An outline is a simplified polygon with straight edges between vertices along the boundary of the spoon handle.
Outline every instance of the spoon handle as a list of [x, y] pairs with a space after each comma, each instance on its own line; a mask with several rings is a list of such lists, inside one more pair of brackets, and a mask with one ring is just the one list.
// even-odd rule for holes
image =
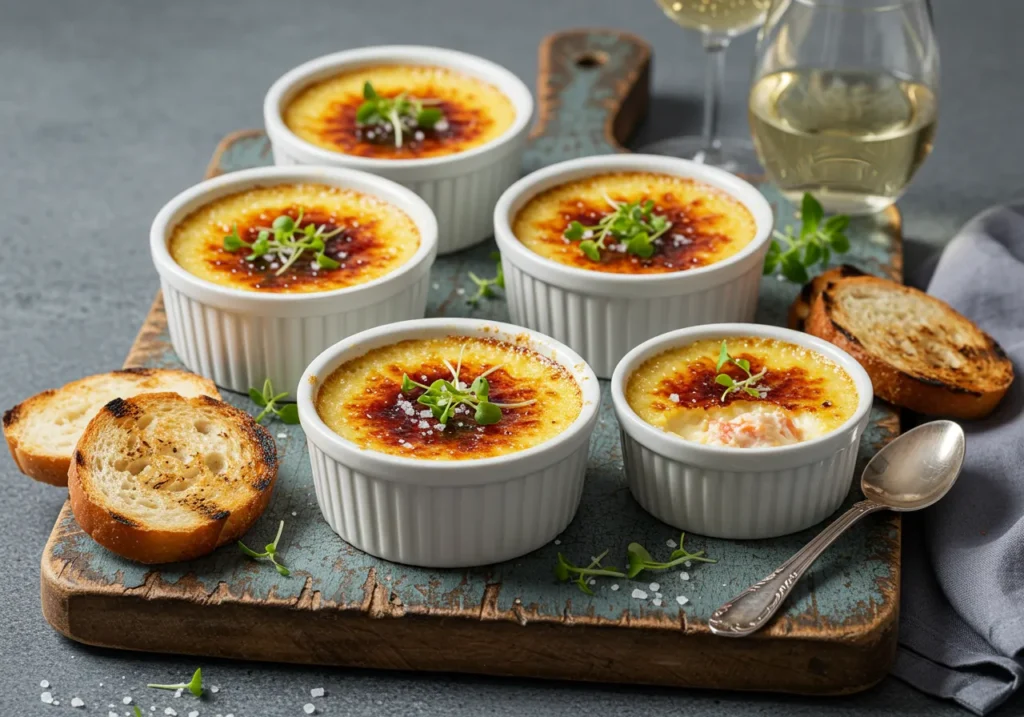
[[713, 634], [734, 637], [742, 637], [757, 631], [774, 615], [803, 574], [813, 563], [841, 534], [864, 516], [886, 508], [867, 499], [854, 505], [792, 557], [769, 575], [717, 609], [709, 618], [709, 626]]

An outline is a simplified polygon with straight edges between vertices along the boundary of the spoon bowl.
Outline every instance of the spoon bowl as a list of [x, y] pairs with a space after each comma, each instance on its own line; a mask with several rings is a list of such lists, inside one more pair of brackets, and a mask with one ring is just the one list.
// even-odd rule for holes
[[862, 474], [861, 489], [867, 499], [893, 510], [903, 512], [923, 509], [935, 503], [949, 491], [958, 476], [965, 454], [965, 438], [962, 428], [953, 421], [941, 420], [920, 425], [889, 443], [870, 460]]

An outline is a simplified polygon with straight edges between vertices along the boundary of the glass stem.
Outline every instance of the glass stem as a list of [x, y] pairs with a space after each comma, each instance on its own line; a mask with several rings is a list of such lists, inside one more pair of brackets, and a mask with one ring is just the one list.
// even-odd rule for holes
[[720, 108], [720, 100], [724, 84], [725, 52], [729, 44], [729, 38], [707, 33], [703, 36], [704, 50], [708, 54], [705, 83], [704, 111], [702, 135], [703, 139], [702, 161], [709, 162], [710, 157], [718, 154], [720, 147], [718, 136], [718, 124]]

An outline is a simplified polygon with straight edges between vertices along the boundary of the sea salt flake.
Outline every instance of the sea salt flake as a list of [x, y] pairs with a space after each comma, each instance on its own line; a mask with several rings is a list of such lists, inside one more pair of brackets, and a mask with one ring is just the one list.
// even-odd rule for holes
[[315, 707], [312, 703], [308, 703], [303, 706], [303, 711], [307, 714], [313, 714], [315, 711]]
[[649, 584], [649, 589], [653, 592], [657, 592], [660, 588], [660, 587], [659, 583], [653, 582]]
[[[680, 399], [680, 398], [679, 394], [675, 393], [674, 393], [669, 396], [670, 400], [675, 403], [679, 403]], [[674, 547], [674, 541], [670, 541], [668, 542], [672, 543], [672, 547]]]
[[175, 693], [173, 697], [180, 698], [182, 693], [183, 693], [183, 688], [178, 688]]
[[285, 433], [278, 433], [277, 436], [278, 439], [285, 439], [287, 438], [287, 434]]
[[592, 578], [591, 577], [588, 581], [588, 584], [591, 585], [596, 585], [596, 579]]
[[689, 581], [690, 580], [690, 576], [688, 572], [684, 571], [683, 571], [679, 573], [679, 575], [680, 579], [684, 581]]
[[684, 562], [685, 567], [692, 567], [692, 562], [689, 560], [688, 560]]
[[132, 703], [132, 698], [129, 696], [125, 696], [122, 700], [123, 704], [127, 705]]
[[194, 710], [188, 713], [188, 717], [199, 717], [199, 713], [198, 710]]
[[210, 687], [211, 693], [215, 693], [219, 692], [220, 688], [219, 686], [215, 685]]
[[678, 603], [681, 607], [689, 602], [688, 598], [682, 595], [680, 595], [676, 597], [677, 604]]
[[666, 545], [670, 548], [675, 548], [677, 547], [677, 543], [673, 539], [669, 539], [666, 541]]
[[85, 706], [85, 701], [78, 697], [73, 697], [70, 704], [74, 708], [80, 708]]
[[40, 687], [44, 689], [48, 688], [50, 687], [50, 683], [46, 680], [42, 680], [40, 683]]
[[609, 588], [613, 591], [618, 591], [620, 587], [619, 584], [612, 584]]
[[659, 598], [655, 598], [652, 602], [654, 606], [659, 607], [661, 607], [663, 603], [661, 599]]
[[169, 716], [170, 717], [177, 717], [177, 713], [173, 708], [169, 707], [168, 707], [164, 709], [164, 714]]
[[559, 545], [561, 544], [561, 540], [559, 539], [555, 539], [554, 542], [555, 545]]
[[647, 599], [648, 595], [646, 592], [638, 588], [632, 591], [631, 596], [636, 599], [640, 599], [642, 600]]
[[663, 594], [660, 592], [656, 592], [654, 597], [659, 599], [663, 597]]
[[315, 698], [324, 696], [325, 692], [324, 688], [314, 688], [310, 690], [311, 697]]
[[107, 717], [119, 717], [119, 716], [116, 712], [112, 711], [108, 711], [108, 713]]
[[460, 287], [456, 289], [456, 293], [461, 296], [465, 294], [465, 288]]
[[46, 704], [53, 704], [53, 697], [51, 693], [47, 691], [42, 693], [40, 697], [41, 701]]

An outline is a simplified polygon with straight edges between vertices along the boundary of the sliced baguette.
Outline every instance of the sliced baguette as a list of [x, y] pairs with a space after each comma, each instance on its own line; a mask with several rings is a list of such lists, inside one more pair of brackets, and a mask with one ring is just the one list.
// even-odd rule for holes
[[857, 276], [862, 276], [866, 273], [849, 264], [843, 264], [827, 270], [817, 275], [804, 285], [801, 291], [790, 307], [787, 319], [787, 324], [789, 328], [800, 331], [804, 331], [804, 324], [809, 314], [814, 301], [828, 285], [840, 279]]
[[66, 486], [73, 449], [89, 421], [103, 405], [115, 398], [127, 398], [141, 393], [171, 391], [187, 396], [207, 395], [216, 398], [221, 397], [213, 382], [186, 371], [170, 369], [131, 368], [87, 377], [67, 384], [61, 388], [44, 391], [15, 406], [3, 414], [3, 432], [12, 456], [21, 471], [34, 479], [57, 486]]
[[1012, 363], [1000, 346], [987, 334], [942, 301], [920, 291], [889, 280], [865, 276], [839, 279], [828, 284], [815, 299], [805, 325], [807, 332], [829, 341], [847, 351], [866, 369], [872, 380], [875, 394], [887, 401], [923, 414], [973, 419], [989, 415], [1012, 384], [1014, 373]]
[[276, 446], [270, 434], [243, 411], [208, 396], [185, 398], [175, 393], [154, 393], [109, 401], [89, 423], [75, 450], [68, 485], [70, 504], [78, 524], [101, 545], [126, 558], [145, 563], [165, 563], [196, 558], [244, 535], [268, 505], [277, 474]]

